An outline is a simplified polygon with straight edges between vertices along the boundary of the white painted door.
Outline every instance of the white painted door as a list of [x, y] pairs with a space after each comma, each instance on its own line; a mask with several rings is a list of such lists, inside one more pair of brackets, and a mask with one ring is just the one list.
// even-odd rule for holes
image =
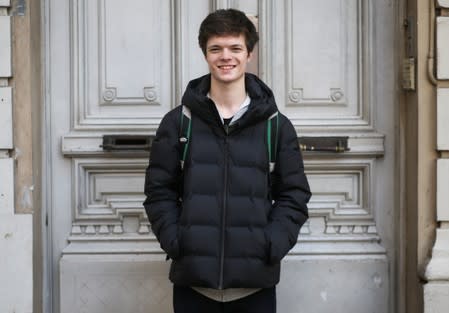
[[48, 220], [48, 283], [51, 289], [47, 302], [48, 312], [171, 312], [171, 288], [167, 278], [168, 265], [150, 229], [142, 207], [144, 173], [148, 155], [139, 151], [105, 152], [102, 146], [104, 135], [154, 135], [161, 117], [178, 103], [188, 80], [208, 72], [197, 42], [197, 30], [202, 19], [214, 8], [235, 7], [257, 17], [261, 40], [258, 50], [258, 73], [274, 90], [280, 110], [291, 118], [300, 136], [318, 137], [312, 145], [320, 149], [320, 140], [335, 136], [348, 142], [349, 152], [305, 152], [306, 168], [313, 194], [310, 206], [310, 219], [303, 229], [297, 245], [284, 261], [281, 282], [278, 288], [278, 312], [393, 312], [395, 296], [393, 287], [396, 283], [395, 260], [395, 163], [394, 24], [395, 12], [388, 1], [358, 0], [290, 0], [280, 1], [258, 0], [245, 1], [173, 0], [46, 0], [44, 8], [46, 87], [46, 193]]

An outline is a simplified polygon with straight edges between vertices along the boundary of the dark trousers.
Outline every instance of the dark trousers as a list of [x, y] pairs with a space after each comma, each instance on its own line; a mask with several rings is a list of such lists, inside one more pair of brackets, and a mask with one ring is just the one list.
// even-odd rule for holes
[[276, 296], [275, 287], [263, 289], [246, 297], [233, 301], [225, 302], [221, 302], [213, 300], [197, 292], [189, 287], [175, 286], [173, 290], [173, 298], [174, 312], [177, 313], [276, 313]]

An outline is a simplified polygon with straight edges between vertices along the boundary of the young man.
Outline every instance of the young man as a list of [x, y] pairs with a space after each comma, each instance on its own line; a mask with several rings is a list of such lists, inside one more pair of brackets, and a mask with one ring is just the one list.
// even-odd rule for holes
[[[296, 133], [290, 121], [278, 112], [273, 93], [261, 80], [245, 71], [258, 37], [255, 27], [243, 12], [232, 9], [213, 12], [202, 22], [199, 32], [199, 43], [209, 67], [210, 74], [191, 81], [187, 87], [182, 99], [182, 105], [172, 110], [163, 118], [152, 146], [150, 161], [146, 174], [145, 191], [147, 198], [144, 205], [154, 232], [164, 250], [171, 259], [170, 279], [174, 284], [173, 302], [175, 313], [251, 312], [272, 313], [276, 310], [275, 286], [279, 281], [280, 261], [296, 243], [300, 228], [308, 217], [307, 203], [311, 195], [304, 171]], [[182, 135], [181, 119], [189, 123], [190, 136]], [[182, 109], [190, 111], [190, 118], [184, 118]], [[276, 159], [270, 170], [270, 157], [273, 153]], [[272, 119], [275, 130], [270, 131]]]

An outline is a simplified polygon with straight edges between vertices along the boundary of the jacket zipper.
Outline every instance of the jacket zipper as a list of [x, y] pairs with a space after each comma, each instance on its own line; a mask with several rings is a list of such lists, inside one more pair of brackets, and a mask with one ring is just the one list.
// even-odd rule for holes
[[223, 289], [224, 264], [225, 237], [225, 220], [226, 216], [227, 198], [228, 163], [228, 139], [229, 129], [228, 125], [224, 125], [226, 135], [224, 139], [224, 181], [223, 198], [223, 202], [221, 230], [221, 250], [220, 265], [220, 269], [219, 284], [218, 289]]

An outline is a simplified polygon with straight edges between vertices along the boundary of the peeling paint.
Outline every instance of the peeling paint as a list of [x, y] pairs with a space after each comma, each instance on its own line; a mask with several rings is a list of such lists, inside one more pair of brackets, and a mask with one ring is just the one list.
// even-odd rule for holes
[[372, 278], [375, 286], [378, 288], [380, 288], [383, 284], [383, 283], [382, 279], [378, 273], [375, 273]]
[[323, 302], [327, 302], [327, 293], [326, 291], [322, 291], [321, 293], [320, 291], [320, 296]]
[[22, 156], [22, 150], [21, 152], [20, 148], [16, 147], [13, 151], [12, 156], [13, 159], [16, 160]]
[[7, 233], [4, 235], [4, 239], [10, 239], [13, 235], [13, 233]]
[[33, 204], [32, 201], [32, 191], [34, 187], [32, 186], [24, 186], [22, 189], [22, 191], [20, 199], [20, 203], [22, 208], [31, 209]]
[[14, 7], [12, 11], [12, 15], [23, 16], [25, 16], [26, 12], [26, 1], [24, 0], [16, 0], [14, 4]]

